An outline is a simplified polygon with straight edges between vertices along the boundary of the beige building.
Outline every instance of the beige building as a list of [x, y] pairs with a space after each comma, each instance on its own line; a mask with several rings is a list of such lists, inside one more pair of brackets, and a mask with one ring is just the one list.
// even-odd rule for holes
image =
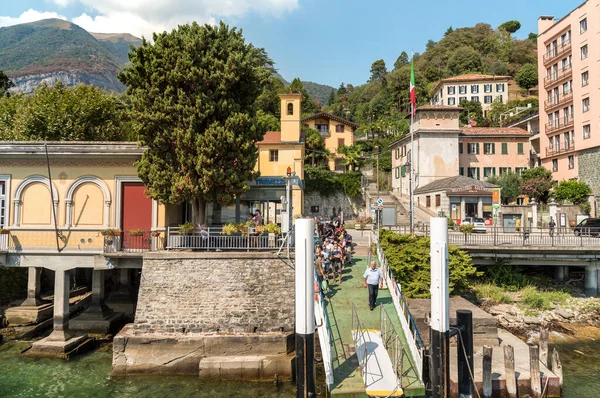
[[500, 76], [477, 74], [465, 74], [441, 80], [431, 92], [431, 105], [438, 105], [457, 106], [464, 100], [481, 102], [483, 111], [485, 115], [494, 101], [504, 103], [508, 103], [508, 96], [509, 76]]
[[543, 126], [540, 135], [541, 157], [543, 166], [552, 171], [555, 181], [580, 178], [591, 186], [594, 193], [598, 193], [600, 189], [600, 111], [600, 71], [598, 67], [600, 60], [600, 0], [590, 0], [583, 3], [559, 21], [551, 16], [541, 16], [538, 20], [538, 64], [540, 95], [540, 125]]
[[345, 146], [350, 146], [354, 144], [354, 131], [360, 126], [352, 122], [328, 113], [322, 112], [302, 119], [301, 121], [305, 126], [316, 129], [324, 138], [325, 144], [325, 148], [336, 156], [329, 161], [329, 169], [337, 171], [345, 171], [345, 167], [343, 164], [343, 157], [338, 154], [338, 148]]

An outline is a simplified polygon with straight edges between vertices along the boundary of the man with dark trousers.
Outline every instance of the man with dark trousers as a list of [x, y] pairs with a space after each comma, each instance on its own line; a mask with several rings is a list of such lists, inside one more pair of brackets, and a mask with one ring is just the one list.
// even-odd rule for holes
[[379, 288], [383, 287], [383, 276], [378, 268], [377, 270], [375, 261], [371, 261], [370, 266], [365, 272], [363, 276], [364, 280], [364, 288], [368, 287], [369, 295], [369, 305], [371, 312], [375, 307]]

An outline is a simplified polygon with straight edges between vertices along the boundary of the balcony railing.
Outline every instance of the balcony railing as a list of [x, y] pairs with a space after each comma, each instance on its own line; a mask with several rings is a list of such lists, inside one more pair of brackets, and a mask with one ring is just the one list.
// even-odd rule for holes
[[563, 117], [563, 118], [554, 121], [554, 122], [546, 124], [546, 134], [566, 128], [571, 127], [572, 127], [574, 123], [573, 118], [569, 117]]
[[570, 51], [571, 47], [571, 42], [570, 40], [562, 44], [556, 48], [551, 50], [551, 51], [546, 53], [543, 58], [544, 60], [544, 64], [550, 63], [552, 61], [556, 58], [557, 58], [569, 51]]
[[556, 72], [552, 73], [544, 78], [544, 83], [545, 87], [547, 87], [563, 79], [571, 76], [572, 74], [572, 67], [573, 66], [569, 65], [565, 67], [560, 69]]
[[550, 147], [546, 148], [546, 156], [552, 156], [557, 155], [563, 153], [570, 152], [575, 150], [575, 142], [571, 142], [567, 144], [569, 145], [554, 147], [550, 148]]
[[566, 94], [558, 95], [554, 96], [545, 101], [545, 111], [548, 111], [547, 112], [556, 107], [572, 101], [573, 97], [573, 94], [574, 93], [570, 92]]
[[236, 233], [229, 235], [224, 235], [222, 229], [218, 227], [213, 227], [202, 230], [196, 230], [188, 234], [180, 234], [178, 227], [169, 227], [167, 231], [166, 246], [166, 250], [181, 249], [190, 249], [211, 251], [261, 251], [276, 250], [281, 244], [283, 240], [283, 235], [267, 234], [260, 234], [251, 229], [242, 233]]

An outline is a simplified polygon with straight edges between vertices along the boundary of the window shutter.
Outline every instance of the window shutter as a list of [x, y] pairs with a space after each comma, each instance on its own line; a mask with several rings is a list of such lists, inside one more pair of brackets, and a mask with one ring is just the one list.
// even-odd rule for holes
[[478, 154], [480, 153], [479, 150], [480, 145], [478, 142], [476, 145], [476, 152], [474, 153]]
[[491, 154], [495, 154], [495, 143], [492, 143], [491, 148], [492, 149]]
[[463, 152], [463, 146], [462, 142], [459, 142], [458, 145], [459, 150], [459, 154], [462, 154]]
[[477, 180], [480, 180], [480, 168], [476, 168], [476, 172]]
[[406, 176], [406, 166], [401, 166], [401, 176], [404, 177]]

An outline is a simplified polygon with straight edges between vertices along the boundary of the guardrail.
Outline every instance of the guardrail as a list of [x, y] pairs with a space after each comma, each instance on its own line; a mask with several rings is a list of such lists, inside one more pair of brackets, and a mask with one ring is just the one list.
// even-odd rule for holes
[[320, 291], [314, 302], [314, 307], [315, 321], [317, 325], [317, 331], [319, 338], [327, 386], [330, 392], [334, 382], [332, 356], [331, 348], [332, 342], [332, 332], [325, 304], [325, 293], [320, 289], [321, 283], [320, 278], [315, 271], [315, 282], [318, 283], [319, 287], [318, 291]]
[[138, 231], [134, 232], [128, 231], [124, 231], [113, 235], [104, 235], [104, 253], [117, 253], [121, 252], [126, 253], [141, 253], [149, 251], [164, 250], [164, 239], [159, 232], [151, 231]]
[[393, 392], [395, 393], [398, 389], [402, 387], [402, 378], [404, 374], [404, 357], [405, 351], [400, 336], [397, 332], [384, 306], [380, 305], [380, 329], [383, 343], [392, 361], [394, 372], [398, 380], [398, 384]]
[[358, 316], [354, 302], [352, 304], [352, 311], [351, 330], [356, 332], [357, 336], [355, 341], [355, 345], [357, 349], [361, 344], [364, 349], [364, 353], [359, 361], [359, 366], [362, 370], [362, 375], [367, 375], [367, 361], [368, 353], [365, 335], [365, 330], [363, 329]]
[[424, 345], [418, 330], [410, 312], [407, 304], [401, 291], [401, 286], [397, 283], [388, 263], [386, 256], [377, 239], [377, 256], [382, 269], [382, 273], [398, 315], [404, 333], [406, 337], [411, 356], [415, 362], [416, 370], [420, 381], [423, 382], [423, 357]]
[[267, 234], [259, 235], [251, 230], [244, 235], [240, 234], [230, 235], [222, 235], [222, 228], [216, 227], [212, 227], [200, 230], [195, 230], [188, 234], [179, 234], [179, 227], [171, 227], [167, 228], [166, 250], [179, 249], [186, 249], [222, 251], [237, 251], [241, 250], [250, 251], [273, 250], [278, 248], [283, 238], [283, 235]]

